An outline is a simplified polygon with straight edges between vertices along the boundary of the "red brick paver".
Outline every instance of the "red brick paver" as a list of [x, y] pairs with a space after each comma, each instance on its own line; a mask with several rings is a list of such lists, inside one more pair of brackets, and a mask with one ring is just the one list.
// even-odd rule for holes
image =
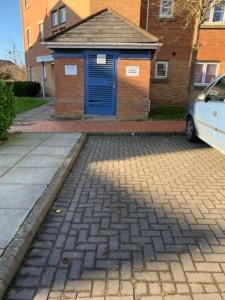
[[139, 122], [133, 121], [92, 121], [80, 120], [78, 121], [43, 121], [25, 122], [15, 123], [11, 128], [11, 132], [88, 132], [111, 133], [132, 132], [136, 133], [141, 132], [183, 132], [185, 128], [185, 121], [143, 121]]
[[157, 300], [225, 300], [225, 156], [202, 143], [188, 143], [183, 136], [169, 136], [157, 136], [90, 137], [65, 182], [42, 226], [35, 238], [4, 300]]

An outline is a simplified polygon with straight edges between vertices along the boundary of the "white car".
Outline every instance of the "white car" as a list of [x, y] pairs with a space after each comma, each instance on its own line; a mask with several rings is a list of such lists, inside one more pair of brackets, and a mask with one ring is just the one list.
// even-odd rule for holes
[[197, 98], [193, 103], [190, 108], [187, 115], [186, 130], [186, 136], [189, 141], [192, 142], [196, 141], [198, 137], [199, 138], [204, 141], [211, 146], [215, 148], [224, 154], [225, 154], [225, 75], [218, 78], [209, 85]]

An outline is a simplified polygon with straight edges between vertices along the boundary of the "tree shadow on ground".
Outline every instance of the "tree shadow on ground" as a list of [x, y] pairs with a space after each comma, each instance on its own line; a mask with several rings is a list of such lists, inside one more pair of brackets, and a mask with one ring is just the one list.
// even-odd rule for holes
[[146, 296], [158, 295], [165, 298], [169, 295], [191, 295], [191, 293], [206, 293], [209, 284], [218, 297], [224, 285], [225, 223], [224, 217], [225, 207], [224, 203], [225, 195], [225, 157], [219, 153], [203, 144], [190, 144], [182, 137], [127, 137], [90, 137], [85, 147], [63, 186], [40, 231], [37, 235], [7, 295], [6, 299], [27, 299], [71, 299], [83, 297], [112, 296], [130, 296], [131, 299]]

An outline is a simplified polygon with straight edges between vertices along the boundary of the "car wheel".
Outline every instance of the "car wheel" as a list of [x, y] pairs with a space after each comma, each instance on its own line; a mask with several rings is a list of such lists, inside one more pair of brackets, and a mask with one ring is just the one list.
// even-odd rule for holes
[[190, 117], [187, 119], [186, 128], [186, 137], [188, 141], [192, 142], [196, 142], [197, 140], [196, 130], [195, 127], [192, 117]]

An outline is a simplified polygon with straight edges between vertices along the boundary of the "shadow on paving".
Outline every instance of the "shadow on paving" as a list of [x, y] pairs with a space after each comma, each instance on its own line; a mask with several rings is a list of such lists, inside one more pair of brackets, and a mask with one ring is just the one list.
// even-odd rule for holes
[[[168, 296], [179, 295], [176, 299], [198, 299], [206, 294], [213, 299], [222, 299], [222, 291], [225, 291], [224, 279], [225, 261], [225, 189], [225, 157], [218, 152], [204, 144], [189, 144], [184, 137], [90, 137], [76, 164], [73, 168], [38, 234], [33, 242], [15, 279], [11, 286], [5, 299], [73, 299], [82, 297], [113, 296], [130, 296], [126, 299], [138, 299], [145, 296], [158, 295], [162, 297], [156, 299], [174, 299]], [[180, 296], [186, 294], [186, 298]]]

